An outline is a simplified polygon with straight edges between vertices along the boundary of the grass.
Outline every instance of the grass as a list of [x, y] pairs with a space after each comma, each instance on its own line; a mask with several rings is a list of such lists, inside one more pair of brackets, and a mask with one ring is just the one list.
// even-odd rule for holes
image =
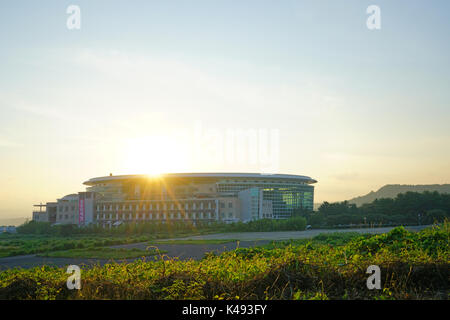
[[[0, 299], [244, 299], [264, 300], [269, 299], [425, 299], [449, 299], [450, 260], [449, 249], [450, 224], [446, 223], [439, 227], [423, 230], [417, 233], [409, 232], [402, 227], [396, 228], [386, 234], [360, 236], [343, 240], [344, 235], [326, 235], [337, 244], [321, 243], [322, 238], [302, 243], [279, 243], [271, 247], [242, 248], [216, 255], [211, 253], [201, 260], [157, 259], [153, 261], [138, 260], [131, 263], [114, 263], [83, 269], [81, 290], [68, 290], [66, 286], [67, 276], [66, 269], [46, 266], [29, 269], [9, 269], [0, 273]], [[381, 270], [381, 290], [369, 290], [366, 285], [367, 277], [366, 270], [369, 265], [378, 265]]]
[[17, 235], [4, 236], [0, 237], [0, 258], [12, 256], [33, 254], [46, 253], [56, 251], [65, 251], [75, 249], [85, 249], [111, 246], [113, 245], [128, 244], [140, 242], [147, 242], [155, 239], [157, 237], [153, 235], [129, 236], [84, 236], [86, 235], [72, 236], [69, 238], [65, 237], [42, 235]]
[[184, 240], [161, 240], [153, 241], [152, 244], [162, 244], [177, 245], [192, 244], [196, 245], [207, 244], [223, 244], [240, 241], [239, 240], [233, 239], [186, 239]]
[[352, 240], [359, 238], [370, 237], [370, 234], [363, 234], [356, 232], [335, 232], [331, 233], [322, 233], [316, 236], [311, 238], [301, 239], [295, 239], [287, 240], [273, 241], [265, 246], [266, 249], [285, 247], [290, 245], [293, 246], [305, 245], [309, 243], [317, 244], [321, 244], [335, 246], [341, 246], [346, 244]]
[[[93, 248], [73, 249], [61, 251], [56, 251], [38, 254], [38, 256], [44, 257], [65, 258], [83, 258], [106, 259], [130, 259], [153, 255], [158, 254], [158, 251], [154, 250], [143, 250], [135, 248], [129, 249], [125, 249], [121, 248], [119, 249], [106, 247], [102, 248], [101, 247], [97, 248]], [[163, 253], [160, 249], [159, 253]]]

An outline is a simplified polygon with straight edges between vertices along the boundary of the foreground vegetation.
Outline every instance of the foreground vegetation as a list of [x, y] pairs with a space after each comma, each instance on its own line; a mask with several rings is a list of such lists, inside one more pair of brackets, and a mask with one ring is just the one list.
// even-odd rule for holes
[[[132, 263], [115, 263], [83, 269], [81, 290], [68, 290], [66, 286], [67, 276], [65, 269], [46, 266], [32, 269], [10, 269], [0, 273], [0, 299], [449, 299], [449, 246], [450, 224], [446, 223], [414, 234], [399, 226], [386, 234], [377, 235], [335, 234], [322, 235], [312, 241], [275, 242], [266, 247], [242, 248], [217, 255], [210, 253], [201, 261], [169, 259], [162, 256], [149, 261], [138, 260]], [[369, 265], [378, 265], [381, 269], [382, 290], [368, 290], [366, 286], [367, 277], [366, 270]]]

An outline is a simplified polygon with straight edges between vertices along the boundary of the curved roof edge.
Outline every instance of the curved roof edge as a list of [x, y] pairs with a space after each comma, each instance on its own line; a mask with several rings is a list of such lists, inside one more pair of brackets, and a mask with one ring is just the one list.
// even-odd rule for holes
[[58, 200], [78, 200], [78, 194], [74, 193], [72, 194], [70, 194], [66, 195], [60, 199]]
[[226, 178], [255, 178], [278, 179], [283, 179], [300, 180], [305, 183], [312, 184], [317, 182], [317, 180], [311, 178], [311, 177], [299, 175], [287, 174], [273, 174], [251, 173], [168, 173], [155, 176], [143, 174], [127, 175], [108, 176], [92, 178], [87, 181], [83, 182], [83, 184], [88, 185], [92, 185], [99, 182], [130, 179], [157, 178]]

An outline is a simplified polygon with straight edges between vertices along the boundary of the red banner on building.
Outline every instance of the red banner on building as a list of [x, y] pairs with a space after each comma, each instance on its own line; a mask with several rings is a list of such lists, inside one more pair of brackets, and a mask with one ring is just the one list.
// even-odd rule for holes
[[84, 194], [79, 194], [79, 224], [83, 224], [85, 221], [85, 199]]

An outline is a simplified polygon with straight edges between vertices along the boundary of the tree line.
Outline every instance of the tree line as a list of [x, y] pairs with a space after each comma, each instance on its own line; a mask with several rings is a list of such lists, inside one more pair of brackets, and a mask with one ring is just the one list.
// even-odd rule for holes
[[33, 234], [61, 236], [82, 235], [137, 235], [152, 234], [174, 236], [200, 233], [221, 232], [245, 232], [268, 231], [295, 231], [304, 230], [306, 226], [306, 218], [296, 216], [285, 220], [278, 220], [264, 219], [247, 222], [238, 222], [227, 224], [219, 221], [210, 223], [202, 222], [192, 223], [192, 221], [180, 222], [168, 222], [164, 223], [158, 222], [148, 222], [128, 223], [115, 227], [111, 228], [93, 224], [87, 226], [79, 227], [75, 224], [53, 225], [47, 222], [39, 222], [33, 221], [27, 222], [17, 228], [18, 234]]
[[442, 222], [449, 217], [450, 211], [450, 194], [426, 191], [422, 193], [416, 192], [407, 192], [402, 194], [398, 194], [396, 198], [384, 198], [376, 199], [370, 203], [364, 204], [358, 207], [346, 201], [333, 203], [325, 202], [315, 212], [300, 209], [295, 211], [294, 215], [306, 218], [308, 224], [314, 227], [334, 227], [354, 225], [417, 225], [432, 224], [436, 222]]

